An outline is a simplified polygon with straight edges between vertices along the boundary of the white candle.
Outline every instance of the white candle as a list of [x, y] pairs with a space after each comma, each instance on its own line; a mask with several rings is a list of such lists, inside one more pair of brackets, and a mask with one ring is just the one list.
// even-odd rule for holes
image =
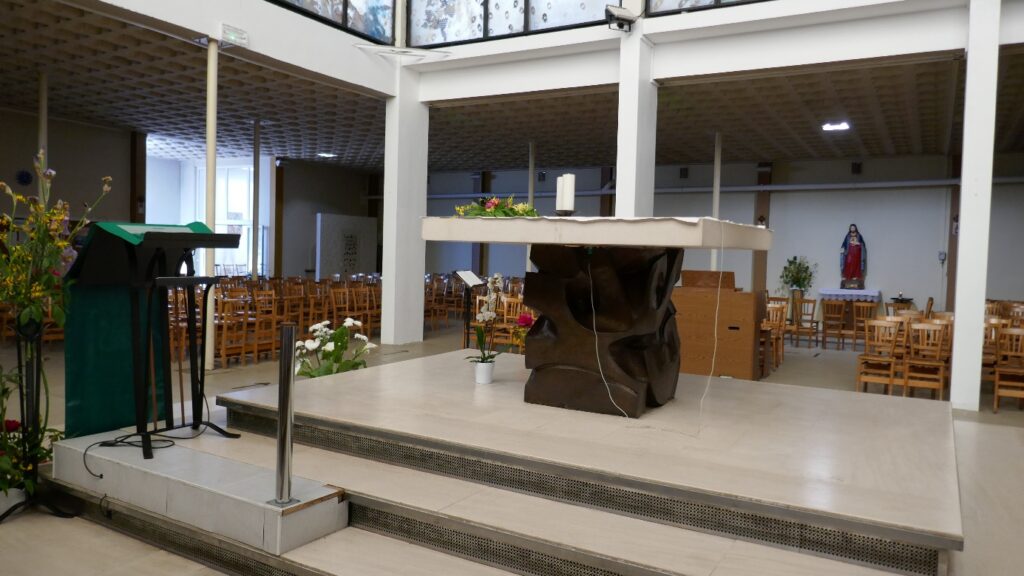
[[556, 213], [570, 213], [574, 212], [575, 178], [575, 174], [565, 174], [557, 178], [556, 193]]

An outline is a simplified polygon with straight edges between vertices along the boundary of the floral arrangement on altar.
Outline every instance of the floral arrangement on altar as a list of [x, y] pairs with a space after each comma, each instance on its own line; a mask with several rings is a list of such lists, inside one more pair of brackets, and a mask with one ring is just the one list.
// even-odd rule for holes
[[513, 195], [503, 200], [496, 197], [482, 197], [476, 202], [464, 205], [456, 206], [455, 210], [458, 216], [463, 217], [536, 217], [540, 214], [531, 206], [526, 203], [515, 203]]
[[817, 264], [810, 264], [804, 256], [794, 257], [788, 259], [780, 275], [780, 291], [784, 292], [793, 289], [797, 289], [805, 292], [811, 288], [817, 271]]
[[497, 315], [496, 310], [503, 279], [501, 273], [496, 273], [487, 279], [487, 294], [476, 316], [477, 325], [475, 326], [476, 346], [478, 353], [467, 357], [471, 363], [492, 364], [500, 352], [494, 350], [493, 342]]
[[362, 326], [361, 322], [347, 317], [337, 330], [329, 328], [330, 321], [326, 320], [310, 327], [310, 332], [313, 338], [296, 342], [296, 355], [299, 359], [299, 364], [296, 368], [297, 375], [313, 378], [367, 367], [364, 356], [377, 346], [370, 342], [367, 336], [351, 330]]

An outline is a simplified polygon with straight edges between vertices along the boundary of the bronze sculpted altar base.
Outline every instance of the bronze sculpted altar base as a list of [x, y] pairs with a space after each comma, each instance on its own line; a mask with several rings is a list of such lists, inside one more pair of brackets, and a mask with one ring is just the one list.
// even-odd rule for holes
[[679, 277], [684, 252], [682, 248], [633, 247], [610, 246], [594, 247], [544, 244], [532, 246], [531, 257], [539, 272], [526, 274], [524, 304], [538, 311], [540, 316], [526, 337], [526, 367], [533, 370], [525, 386], [525, 402], [592, 412], [638, 417], [649, 407], [661, 406], [674, 397], [679, 371], [679, 341], [671, 298], [672, 289]]

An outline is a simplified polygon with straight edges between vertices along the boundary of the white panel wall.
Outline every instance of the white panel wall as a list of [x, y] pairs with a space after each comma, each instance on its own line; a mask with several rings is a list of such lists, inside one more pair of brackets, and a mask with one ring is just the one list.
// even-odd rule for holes
[[[116, 220], [125, 221], [129, 219], [130, 164], [130, 132], [110, 129], [73, 122], [67, 122], [49, 118], [49, 166], [57, 172], [52, 188], [55, 199], [62, 199], [70, 203], [72, 218], [81, 216], [83, 203], [92, 202], [100, 195], [102, 185], [101, 180], [105, 175], [113, 178], [112, 191], [92, 213], [92, 220]], [[35, 195], [36, 191], [33, 159], [37, 151], [37, 120], [35, 116], [0, 110], [0, 178], [18, 193]], [[19, 186], [14, 179], [19, 170], [26, 170], [34, 175], [31, 186]]]
[[315, 270], [315, 246], [316, 236], [315, 215], [320, 212], [348, 215], [365, 216], [367, 212], [366, 204], [367, 174], [320, 164], [294, 161], [284, 165], [284, 194], [282, 256], [282, 270], [278, 272], [283, 276], [304, 276], [307, 270]]
[[1024, 220], [1024, 184], [994, 186], [993, 190], [987, 282], [987, 297], [993, 299], [1024, 300], [1024, 252], [1021, 241], [1021, 224]]
[[[686, 193], [684, 194], [663, 194], [655, 196], [655, 216], [707, 216], [711, 214], [712, 204], [712, 197], [710, 193]], [[755, 193], [730, 193], [721, 195], [720, 206], [720, 217], [725, 220], [746, 224], [752, 224], [754, 219], [755, 201]], [[748, 290], [752, 287], [751, 277], [753, 252], [745, 250], [723, 250], [722, 270], [735, 272], [736, 287]], [[687, 270], [711, 270], [710, 250], [701, 250], [687, 249], [684, 255], [683, 268]]]
[[881, 290], [886, 300], [901, 291], [922, 308], [930, 295], [936, 299], [936, 309], [942, 310], [945, 300], [945, 271], [938, 259], [938, 252], [947, 249], [948, 188], [916, 189], [854, 191], [774, 192], [771, 198], [771, 228], [775, 232], [773, 248], [768, 254], [767, 285], [773, 291], [779, 288], [778, 277], [787, 258], [802, 255], [818, 265], [818, 274], [809, 296], [816, 299], [820, 287], [836, 288], [840, 285], [839, 252], [848, 225], [856, 222], [867, 243], [867, 270], [865, 284], [867, 288]]
[[181, 161], [152, 157], [147, 157], [146, 174], [146, 222], [154, 224], [173, 224], [186, 223], [181, 220], [182, 189], [181, 184]]

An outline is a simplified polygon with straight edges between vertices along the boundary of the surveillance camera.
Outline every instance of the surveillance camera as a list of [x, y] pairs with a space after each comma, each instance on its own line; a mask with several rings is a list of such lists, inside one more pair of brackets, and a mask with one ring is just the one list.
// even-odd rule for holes
[[610, 29], [616, 29], [622, 31], [630, 31], [633, 23], [639, 18], [627, 9], [614, 5], [607, 5], [605, 12], [606, 20]]

